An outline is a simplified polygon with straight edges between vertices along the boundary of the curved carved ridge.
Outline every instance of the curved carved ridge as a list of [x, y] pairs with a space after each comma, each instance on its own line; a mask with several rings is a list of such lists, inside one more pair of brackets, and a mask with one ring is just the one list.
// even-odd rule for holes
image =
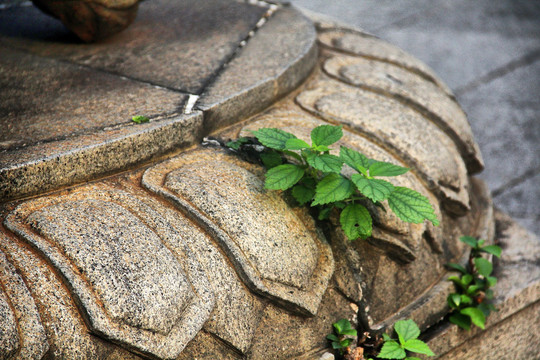
[[[424, 292], [416, 299], [390, 317], [376, 324], [371, 324], [371, 329], [380, 329], [389, 327], [397, 321], [406, 318], [413, 318], [422, 330], [424, 330], [434, 324], [447, 313], [446, 299], [449, 294], [455, 290], [453, 284], [445, 279], [452, 275], [456, 275], [456, 271], [447, 271], [442, 274], [439, 281]], [[464, 247], [456, 239], [463, 234], [467, 233], [478, 238], [486, 239], [489, 244], [493, 241], [495, 234], [495, 222], [492, 202], [490, 192], [485, 183], [475, 178], [471, 178], [472, 209], [471, 211], [474, 216], [472, 220], [466, 224], [455, 224], [455, 228], [460, 229], [453, 234], [458, 245], [459, 245], [453, 256], [447, 256], [448, 262], [455, 261], [460, 258], [459, 262], [465, 264], [468, 258], [468, 253]], [[431, 311], [424, 311], [428, 307]]]
[[[0, 358], [5, 359], [17, 358], [24, 359], [41, 359], [48, 350], [49, 346], [43, 325], [34, 300], [23, 280], [12, 265], [7, 259], [4, 253], [0, 250], [0, 315], [1, 322], [0, 337]], [[0, 241], [4, 236], [0, 233]], [[11, 309], [5, 306], [11, 304]]]
[[308, 87], [296, 97], [297, 103], [305, 110], [326, 120], [346, 125], [364, 135], [374, 142], [403, 159], [407, 167], [412, 167], [414, 172], [418, 173], [431, 191], [435, 192], [448, 210], [457, 215], [464, 215], [469, 209], [468, 185], [467, 172], [460, 156], [451, 140], [434, 125], [400, 103], [389, 98], [331, 80], [323, 79], [315, 79]]
[[333, 260], [330, 248], [319, 231], [303, 217], [292, 212], [278, 194], [263, 190], [260, 169], [219, 151], [202, 149], [186, 153], [149, 169], [143, 175], [142, 184], [151, 191], [166, 198], [183, 211], [186, 215], [199, 223], [217, 241], [236, 268], [237, 272], [249, 288], [255, 292], [269, 298], [288, 309], [306, 315], [315, 315], [334, 269]]
[[473, 174], [479, 172], [483, 169], [483, 161], [478, 146], [474, 140], [471, 128], [461, 107], [444, 93], [435, 85], [411, 73], [392, 65], [378, 61], [374, 61], [361, 58], [340, 55], [332, 57], [324, 62], [323, 69], [331, 76], [345, 83], [371, 91], [395, 98], [419, 112], [442, 129], [454, 141], [466, 164], [469, 172]]
[[[434, 232], [436, 238], [440, 238], [439, 230], [433, 230], [433, 226], [426, 224], [411, 224], [401, 221], [392, 211], [383, 212], [376, 207], [371, 207], [370, 211], [373, 215], [373, 219], [376, 226], [373, 233], [373, 245], [378, 247], [390, 254], [401, 262], [406, 263], [415, 260], [415, 252], [422, 240], [422, 235], [424, 231]], [[295, 105], [280, 105], [254, 118], [252, 122], [244, 127], [238, 135], [247, 136], [251, 133], [247, 130], [254, 130], [264, 127], [275, 127], [292, 133], [306, 141], [310, 142], [310, 131], [315, 127], [326, 123], [298, 110]], [[398, 164], [402, 166], [406, 166], [377, 145], [344, 129], [343, 138], [336, 143], [336, 148], [343, 145], [359, 151], [369, 157]], [[411, 188], [419, 192], [428, 198], [434, 206], [436, 214], [440, 219], [440, 212], [437, 200], [432, 194], [419, 184], [415, 176], [409, 172], [399, 177], [389, 180], [397, 186], [403, 186]], [[351, 169], [345, 166], [344, 171], [345, 176], [353, 173]]]
[[430, 67], [396, 46], [374, 36], [358, 30], [332, 27], [319, 31], [318, 37], [319, 43], [329, 49], [354, 56], [360, 56], [369, 59], [376, 60], [398, 66], [415, 74], [435, 84], [443, 90], [451, 99], [455, 101], [455, 97], [449, 87], [441, 80], [438, 77]]
[[[195, 255], [198, 261], [209, 275], [209, 281], [216, 296], [216, 304], [209, 319], [202, 328], [211, 334], [238, 354], [243, 354], [248, 350], [266, 304], [258, 297], [252, 293], [240, 279], [226, 257], [208, 235], [184, 216], [176, 209], [165, 206], [155, 199], [145, 199], [150, 206], [160, 213], [182, 236], [181, 242], [187, 244]], [[173, 252], [183, 252], [176, 249], [180, 239], [169, 239], [168, 245]]]
[[0, 287], [0, 318], [2, 321], [0, 329], [0, 359], [9, 359], [14, 355], [21, 346], [18, 331], [17, 322], [15, 318], [14, 312], [8, 299], [2, 287]]
[[[159, 214], [136, 198], [120, 191], [108, 191], [102, 189], [83, 191], [63, 196], [32, 200], [22, 204], [7, 216], [5, 225], [39, 251], [63, 276], [92, 332], [112, 341], [120, 343], [136, 352], [161, 358], [175, 359], [185, 346], [201, 328], [214, 307], [215, 299], [203, 270], [187, 246], [182, 254], [172, 254], [164, 244], [168, 238], [181, 237]], [[95, 254], [100, 254], [100, 263], [96, 262]]]

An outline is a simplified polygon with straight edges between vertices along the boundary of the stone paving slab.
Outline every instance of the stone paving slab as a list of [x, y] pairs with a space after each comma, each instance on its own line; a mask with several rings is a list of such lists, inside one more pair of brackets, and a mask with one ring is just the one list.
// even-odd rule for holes
[[182, 113], [188, 96], [184, 94], [86, 68], [76, 65], [43, 58], [20, 51], [0, 46], [0, 104], [0, 151], [20, 151], [24, 148], [39, 143], [68, 139], [121, 125], [128, 126], [132, 124], [131, 118], [136, 115], [145, 115], [151, 119], [175, 116]]
[[154, 0], [141, 3], [136, 21], [126, 30], [112, 37], [95, 44], [84, 44], [74, 39], [72, 34], [68, 33], [61, 23], [33, 7], [22, 7], [10, 9], [0, 12], [0, 42], [40, 55], [68, 61], [116, 74], [189, 93], [200, 93], [208, 82], [215, 76], [236, 50], [240, 41], [244, 40], [260, 19], [269, 10], [263, 6], [253, 5], [237, 1], [207, 0], [178, 1], [174, 0]]
[[[316, 61], [316, 36], [311, 22], [293, 8], [269, 4], [211, 0], [184, 2], [161, 0], [157, 2], [145, 2], [140, 16], [129, 30], [96, 44], [82, 44], [66, 31], [60, 23], [40, 13], [32, 6], [15, 6], [0, 10], [0, 46], [3, 51], [0, 60], [0, 125], [6, 129], [0, 136], [0, 198], [4, 200], [45, 191], [123, 169], [158, 157], [179, 147], [195, 144], [210, 131], [238, 121], [267, 106], [277, 98], [294, 89], [310, 72]], [[144, 115], [151, 119], [150, 123], [136, 125], [129, 120], [135, 115]], [[205, 93], [197, 105], [196, 96], [187, 92]]]

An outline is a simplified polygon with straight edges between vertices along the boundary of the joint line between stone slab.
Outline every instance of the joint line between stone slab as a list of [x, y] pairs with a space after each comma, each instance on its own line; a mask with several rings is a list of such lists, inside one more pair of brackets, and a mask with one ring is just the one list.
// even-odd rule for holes
[[519, 176], [508, 181], [504, 184], [497, 188], [492, 191], [492, 194], [494, 198], [499, 196], [503, 194], [507, 190], [509, 190], [518, 185], [537, 175], [540, 171], [540, 167], [536, 168], [530, 169], [525, 172]]
[[[235, 59], [237, 55], [242, 49], [256, 33], [259, 29], [265, 25], [268, 20], [280, 6], [273, 4], [268, 5], [267, 3], [262, 1], [254, 0], [255, 3], [260, 6], [262, 3], [268, 10], [262, 16], [251, 30], [250, 30], [245, 38], [239, 42], [237, 47], [232, 53], [225, 61], [217, 70], [212, 77], [207, 80], [203, 85], [199, 95], [204, 94], [207, 89], [211, 86], [220, 75], [227, 66]], [[253, 3], [253, 1], [248, 1], [248, 3]], [[194, 106], [197, 104], [195, 102]], [[194, 108], [200, 110], [196, 107]]]
[[522, 67], [527, 66], [537, 61], [540, 57], [540, 47], [531, 52], [519, 58], [512, 60], [504, 65], [495, 69], [480, 77], [455, 90], [455, 94], [459, 96], [463, 95], [478, 88], [479, 87], [492, 81], [502, 77]]

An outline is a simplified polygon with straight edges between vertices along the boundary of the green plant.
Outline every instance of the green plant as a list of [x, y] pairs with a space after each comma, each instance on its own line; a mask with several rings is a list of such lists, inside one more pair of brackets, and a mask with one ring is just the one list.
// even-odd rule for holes
[[384, 343], [377, 357], [380, 359], [396, 359], [419, 360], [419, 358], [415, 357], [407, 356], [407, 351], [415, 353], [424, 354], [432, 357], [434, 354], [426, 343], [418, 339], [420, 331], [416, 323], [412, 319], [402, 320], [395, 322], [394, 329], [398, 337], [398, 340], [391, 339], [387, 334], [383, 334]]
[[[372, 234], [372, 218], [368, 208], [375, 206], [383, 208], [381, 202], [386, 199], [390, 208], [403, 222], [420, 223], [427, 219], [435, 225], [439, 224], [429, 200], [414, 190], [404, 187], [398, 187], [387, 181], [375, 177], [392, 177], [406, 173], [409, 169], [391, 163], [373, 160], [358, 152], [344, 146], [340, 147], [339, 156], [333, 155], [329, 146], [340, 140], [343, 135], [341, 126], [321, 125], [312, 130], [310, 144], [283, 130], [272, 128], [263, 128], [252, 132], [256, 139], [244, 137], [227, 143], [227, 146], [236, 151], [240, 150], [248, 145], [261, 147], [258, 152], [261, 161], [267, 169], [265, 185], [267, 189], [288, 191], [300, 205], [309, 204], [318, 211], [317, 217], [321, 220], [327, 219], [334, 208], [340, 211], [340, 224], [348, 239], [367, 238]], [[353, 169], [355, 173], [349, 179], [340, 173], [344, 163]]]
[[145, 122], [149, 122], [149, 118], [145, 116], [137, 115], [132, 117], [132, 121], [138, 124], [145, 123]]
[[333, 324], [334, 329], [334, 333], [327, 335], [327, 339], [331, 341], [332, 348], [339, 350], [342, 355], [343, 351], [350, 346], [353, 340], [351, 337], [357, 337], [357, 330], [353, 329], [350, 322], [346, 319], [342, 319], [337, 322]]
[[452, 276], [447, 279], [451, 281], [456, 285], [457, 292], [450, 294], [447, 299], [448, 304], [452, 310], [449, 320], [453, 323], [464, 329], [469, 330], [472, 324], [484, 329], [487, 316], [496, 309], [489, 301], [493, 299], [493, 291], [491, 287], [495, 286], [497, 282], [497, 278], [492, 276], [493, 266], [491, 262], [481, 256], [485, 253], [500, 257], [502, 251], [500, 247], [495, 245], [488, 245], [484, 246], [485, 240], [477, 240], [476, 238], [468, 236], [464, 236], [459, 239], [472, 248], [469, 257], [467, 267], [453, 263], [447, 264], [447, 266], [460, 272], [461, 276]]

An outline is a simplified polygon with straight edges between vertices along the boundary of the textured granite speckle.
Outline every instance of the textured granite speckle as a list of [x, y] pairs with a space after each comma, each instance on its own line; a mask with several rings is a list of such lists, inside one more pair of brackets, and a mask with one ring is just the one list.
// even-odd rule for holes
[[333, 271], [333, 263], [328, 245], [305, 214], [295, 213], [276, 192], [264, 190], [260, 170], [236, 158], [214, 150], [195, 150], [147, 170], [143, 177], [143, 185], [152, 191], [167, 198], [202, 225], [218, 242], [233, 263], [246, 284], [254, 291], [269, 297], [294, 311], [315, 315], [323, 292]]
[[458, 215], [465, 214], [469, 206], [467, 171], [463, 161], [452, 140], [434, 124], [416, 112], [390, 97], [347, 86], [334, 80], [322, 80], [311, 84], [312, 89], [301, 92], [297, 97], [298, 103], [304, 108], [330, 121], [336, 121], [348, 126], [376, 142], [402, 159], [405, 163], [421, 176], [430, 190], [434, 191], [449, 210]]
[[75, 297], [88, 317], [91, 330], [97, 334], [132, 347], [135, 351], [169, 359], [177, 356], [207, 320], [216, 301], [204, 271], [186, 246], [183, 253], [173, 255], [160, 239], [177, 236], [175, 231], [154, 211], [139, 200], [123, 192], [102, 190], [75, 193], [64, 197], [46, 199], [42, 201], [24, 203], [7, 217], [6, 226], [37, 248], [65, 277]]
[[209, 87], [203, 93], [197, 104], [197, 108], [203, 110], [205, 114], [205, 122], [207, 129], [212, 130], [218, 129], [239, 121], [267, 107], [276, 99], [293, 90], [309, 75], [317, 60], [316, 34], [312, 23], [295, 9], [290, 7], [285, 7], [277, 10], [237, 54]]
[[[1, 287], [6, 290], [2, 294], [4, 301], [6, 294], [9, 299], [12, 309], [12, 314], [4, 314], [0, 317], [1, 321], [0, 328], [0, 357], [3, 359], [11, 359], [9, 353], [16, 351], [18, 357], [24, 359], [41, 359], [48, 350], [49, 346], [43, 325], [33, 297], [17, 270], [7, 259], [4, 253], [0, 250], [0, 279]], [[12, 338], [13, 335], [17, 340], [14, 348]], [[0, 233], [0, 241], [6, 240]], [[11, 324], [12, 317], [15, 317], [15, 323]], [[10, 330], [14, 330], [16, 334], [9, 334]], [[1, 305], [2, 311], [6, 309]]]
[[468, 169], [471, 174], [479, 172], [483, 169], [483, 162], [478, 146], [473, 138], [472, 131], [465, 114], [457, 102], [446, 94], [436, 85], [416, 75], [391, 64], [355, 57], [334, 57], [325, 62], [324, 70], [341, 81], [377, 92], [390, 95], [421, 113], [436, 124], [447, 133], [456, 144], [465, 161]]

